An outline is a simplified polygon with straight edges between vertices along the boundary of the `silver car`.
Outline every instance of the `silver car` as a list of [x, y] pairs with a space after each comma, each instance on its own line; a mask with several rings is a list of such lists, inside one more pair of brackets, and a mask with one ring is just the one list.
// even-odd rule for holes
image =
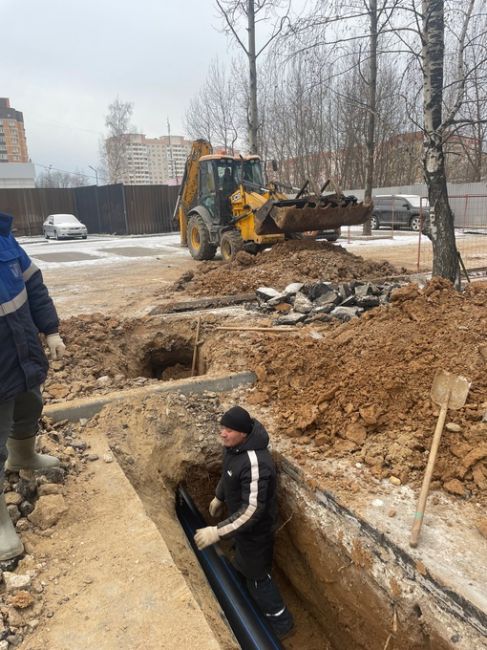
[[54, 214], [48, 216], [48, 217], [43, 224], [43, 232], [46, 239], [53, 238], [57, 239], [79, 237], [86, 239], [88, 232], [86, 226], [82, 223], [72, 214]]

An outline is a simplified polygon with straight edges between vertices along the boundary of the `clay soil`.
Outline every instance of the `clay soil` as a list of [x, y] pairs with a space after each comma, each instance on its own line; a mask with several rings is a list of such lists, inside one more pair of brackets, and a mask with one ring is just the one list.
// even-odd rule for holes
[[[429, 395], [434, 374], [439, 368], [466, 376], [472, 383], [466, 407], [457, 412], [450, 411], [436, 466], [433, 487], [450, 493], [452, 498], [487, 505], [487, 397], [487, 346], [485, 342], [485, 323], [487, 312], [487, 286], [479, 283], [459, 294], [445, 281], [434, 280], [423, 288], [411, 284], [396, 291], [393, 302], [349, 322], [297, 328], [295, 333], [276, 336], [261, 333], [216, 331], [214, 325], [267, 324], [261, 315], [251, 310], [202, 314], [201, 372], [211, 372], [255, 369], [258, 384], [244, 399], [257, 412], [266, 410], [275, 423], [275, 433], [292, 441], [294, 458], [345, 458], [352, 464], [360, 462], [377, 478], [393, 478], [403, 484], [420, 485], [438, 412]], [[132, 318], [140, 303], [145, 309], [171, 299], [245, 292], [266, 284], [280, 290], [292, 281], [374, 279], [401, 275], [402, 271], [389, 263], [359, 258], [336, 246], [313, 242], [288, 242], [256, 257], [241, 254], [233, 264], [212, 263], [182, 265], [183, 274], [172, 291], [162, 290], [158, 279], [149, 286], [141, 276], [131, 284], [129, 301], [122, 290], [103, 296], [98, 282], [92, 308], [103, 308], [103, 312], [63, 319], [61, 330], [68, 346], [65, 360], [53, 364], [46, 386], [46, 401], [60, 401], [157, 381], [166, 361], [174, 370], [174, 375], [187, 372], [187, 357], [194, 342], [194, 314], [177, 321], [166, 316]], [[156, 409], [142, 422], [141, 407], [111, 409], [88, 425], [108, 432], [112, 448], [157, 524], [175, 542], [184, 562], [183, 546], [169, 509], [169, 491], [159, 503], [152, 495], [154, 483], [147, 475], [166, 480], [166, 490], [212, 451], [206, 440], [209, 423], [183, 403], [166, 405], [180, 423], [181, 443], [196, 419], [198, 443], [168, 456], [163, 443], [144, 461], [143, 443], [131, 433], [142, 430], [149, 435], [170, 435], [157, 419]], [[69, 589], [70, 540], [66, 539], [58, 551], [46, 536], [31, 544], [35, 555], [42, 553], [55, 566], [61, 589]], [[81, 473], [80, 478], [66, 485], [67, 499], [77, 504], [71, 515], [90, 522], [93, 534], [103, 535], [103, 521], [90, 521], [89, 487], [83, 485], [90, 477]], [[62, 316], [76, 314], [76, 302], [61, 302]], [[60, 595], [46, 595], [46, 607], [55, 612]], [[59, 295], [69, 295], [68, 281], [63, 290], [60, 276], [56, 285]], [[79, 307], [79, 312], [89, 311], [89, 297]], [[40, 635], [49, 622], [42, 619], [37, 630]], [[360, 489], [347, 481], [346, 490]], [[314, 647], [303, 642], [293, 648]], [[154, 350], [162, 350], [162, 357], [154, 356]]]
[[463, 498], [473, 495], [487, 498], [487, 400], [487, 346], [485, 342], [485, 317], [487, 309], [487, 285], [472, 285], [461, 295], [445, 281], [436, 278], [421, 290], [414, 283], [395, 291], [392, 304], [370, 312], [360, 319], [322, 331], [319, 339], [296, 335], [290, 346], [282, 345], [282, 339], [261, 340], [247, 351], [259, 379], [257, 389], [249, 401], [258, 404], [272, 403], [282, 432], [313, 448], [304, 452], [318, 457], [347, 456], [367, 464], [374, 475], [380, 478], [395, 477], [403, 483], [417, 484], [422, 478], [438, 411], [430, 396], [435, 370], [440, 369], [464, 376], [472, 383], [466, 406], [458, 412], [450, 411], [434, 474], [435, 485]]
[[186, 274], [173, 286], [173, 290], [179, 290], [193, 296], [208, 296], [219, 294], [245, 293], [261, 286], [267, 286], [282, 290], [287, 285], [293, 282], [306, 282], [320, 280], [338, 281], [357, 279], [373, 279], [400, 276], [406, 269], [398, 269], [386, 261], [365, 260], [361, 257], [350, 253], [340, 246], [324, 242], [304, 240], [289, 240], [255, 256], [244, 252], [238, 253], [234, 261], [228, 263], [214, 262], [203, 262], [197, 269]]
[[[249, 332], [225, 332], [216, 330], [214, 325], [267, 324], [257, 312], [247, 311], [230, 321], [227, 315], [205, 314], [199, 361], [199, 372], [221, 372], [254, 369], [259, 381], [248, 402], [256, 406], [271, 406], [281, 431], [315, 457], [349, 457], [352, 462], [364, 462], [376, 478], [388, 478], [416, 486], [421, 482], [439, 409], [430, 396], [435, 371], [441, 369], [464, 376], [472, 383], [466, 406], [459, 411], [450, 411], [436, 466], [433, 485], [461, 498], [487, 498], [487, 373], [487, 348], [484, 325], [487, 308], [487, 284], [474, 284], [459, 294], [446, 281], [434, 280], [422, 289], [413, 283], [395, 291], [391, 303], [344, 324], [297, 328], [296, 333], [278, 336]], [[47, 402], [138, 386], [189, 374], [189, 369], [179, 360], [191, 361], [195, 332], [194, 316], [183, 317], [171, 323], [164, 317], [121, 320], [97, 314], [63, 321], [62, 332], [70, 351], [45, 384]], [[151, 359], [167, 360], [172, 365], [155, 376]]]

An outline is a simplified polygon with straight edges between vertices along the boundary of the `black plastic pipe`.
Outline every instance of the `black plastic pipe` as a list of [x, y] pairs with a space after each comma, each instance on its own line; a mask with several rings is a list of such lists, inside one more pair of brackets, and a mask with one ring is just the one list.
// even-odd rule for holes
[[282, 650], [282, 646], [249, 594], [244, 583], [239, 577], [235, 569], [217, 546], [208, 547], [202, 551], [198, 550], [193, 538], [196, 530], [207, 525], [201, 514], [196, 507], [191, 497], [183, 486], [179, 486], [176, 495], [176, 512], [180, 522], [236, 637], [243, 650]]

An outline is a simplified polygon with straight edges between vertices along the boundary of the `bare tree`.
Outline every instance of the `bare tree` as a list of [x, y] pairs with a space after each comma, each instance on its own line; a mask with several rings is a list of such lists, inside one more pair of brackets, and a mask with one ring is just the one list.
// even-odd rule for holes
[[[227, 30], [231, 33], [247, 57], [249, 68], [249, 95], [248, 118], [248, 144], [250, 153], [258, 153], [258, 137], [259, 125], [258, 108], [257, 59], [276, 38], [282, 31], [287, 19], [290, 2], [283, 2], [283, 0], [215, 0], [218, 8], [225, 22]], [[272, 21], [271, 31], [263, 45], [259, 49], [256, 44], [256, 26], [259, 21]], [[239, 34], [240, 29], [247, 29], [247, 44]], [[282, 16], [277, 18], [276, 13], [283, 5], [288, 6]]]
[[[377, 114], [377, 90], [379, 62], [379, 56], [387, 51], [387, 35], [391, 17], [402, 0], [351, 0], [345, 4], [332, 0], [321, 0], [316, 2], [308, 16], [301, 17], [286, 36], [292, 39], [290, 54], [294, 55], [298, 52], [314, 50], [322, 51], [325, 44], [328, 55], [326, 63], [335, 75], [333, 62], [349, 57], [354, 57], [365, 93], [359, 98], [355, 93], [348, 98], [348, 104], [353, 97], [358, 107], [366, 110], [365, 137], [366, 158], [363, 182], [364, 190], [364, 201], [370, 204], [374, 182], [375, 147]], [[364, 232], [370, 235], [370, 221], [364, 227]], [[364, 35], [364, 21], [367, 25], [367, 31]], [[350, 47], [354, 44], [358, 45], [358, 57], [356, 48]]]
[[[453, 130], [470, 122], [462, 114], [461, 110], [467, 99], [469, 90], [475, 87], [476, 72], [487, 65], [487, 48], [485, 18], [480, 0], [422, 0], [420, 7], [412, 0], [407, 9], [412, 18], [409, 28], [411, 33], [416, 32], [416, 42], [420, 44], [420, 49], [404, 36], [403, 43], [408, 47], [422, 73], [423, 109], [423, 171], [428, 190], [431, 214], [431, 236], [433, 248], [433, 273], [454, 281], [458, 273], [458, 262], [454, 228], [454, 218], [448, 199], [445, 148]], [[477, 122], [487, 122], [485, 116]]]
[[465, 162], [460, 170], [462, 176], [461, 180], [476, 182], [481, 181], [487, 174], [487, 65], [479, 65], [483, 53], [477, 48], [472, 51], [467, 52], [468, 65], [472, 72], [469, 83], [466, 88], [465, 99], [459, 111], [460, 122], [454, 132], [458, 137], [458, 143], [461, 148]]
[[216, 58], [210, 65], [205, 83], [196, 96], [192, 98], [185, 117], [186, 130], [193, 139], [203, 138], [214, 144], [222, 145], [227, 150], [233, 153], [236, 143], [239, 138], [239, 117], [241, 98], [235, 74], [226, 71]]
[[106, 171], [104, 175], [110, 182], [115, 183], [122, 182], [127, 169], [127, 146], [129, 133], [134, 130], [131, 121], [133, 110], [133, 104], [130, 102], [123, 102], [118, 97], [108, 106], [108, 112], [105, 119], [105, 124], [107, 128], [107, 136], [104, 141], [102, 148], [102, 165]]
[[61, 170], [53, 169], [50, 167], [36, 177], [36, 187], [45, 188], [69, 188], [85, 186], [92, 184], [89, 176], [78, 171], [74, 172], [68, 172]]

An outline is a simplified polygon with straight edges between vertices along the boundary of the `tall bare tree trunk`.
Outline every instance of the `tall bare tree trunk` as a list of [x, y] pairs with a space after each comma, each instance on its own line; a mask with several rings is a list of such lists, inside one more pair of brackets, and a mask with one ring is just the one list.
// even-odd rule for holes
[[458, 267], [454, 228], [454, 218], [449, 204], [446, 180], [445, 161], [443, 147], [442, 113], [444, 60], [444, 0], [422, 0], [423, 22], [423, 43], [422, 54], [424, 85], [424, 129], [423, 162], [425, 180], [427, 185], [431, 214], [431, 236], [433, 247], [433, 275], [438, 275], [454, 281], [457, 275]]
[[247, 13], [248, 23], [248, 48], [249, 70], [249, 83], [250, 101], [248, 121], [248, 125], [249, 153], [256, 154], [258, 150], [258, 116], [257, 93], [256, 45], [255, 44], [255, 15], [254, 0], [248, 0], [248, 9]]
[[[374, 181], [375, 132], [376, 119], [377, 73], [377, 44], [378, 36], [377, 13], [377, 0], [369, 0], [368, 7], [370, 26], [369, 49], [369, 71], [367, 84], [368, 90], [368, 106], [367, 125], [366, 148], [367, 152], [365, 185], [364, 192], [364, 203], [370, 203], [372, 199], [372, 193]], [[371, 223], [369, 218], [363, 227], [363, 235], [371, 235]]]

